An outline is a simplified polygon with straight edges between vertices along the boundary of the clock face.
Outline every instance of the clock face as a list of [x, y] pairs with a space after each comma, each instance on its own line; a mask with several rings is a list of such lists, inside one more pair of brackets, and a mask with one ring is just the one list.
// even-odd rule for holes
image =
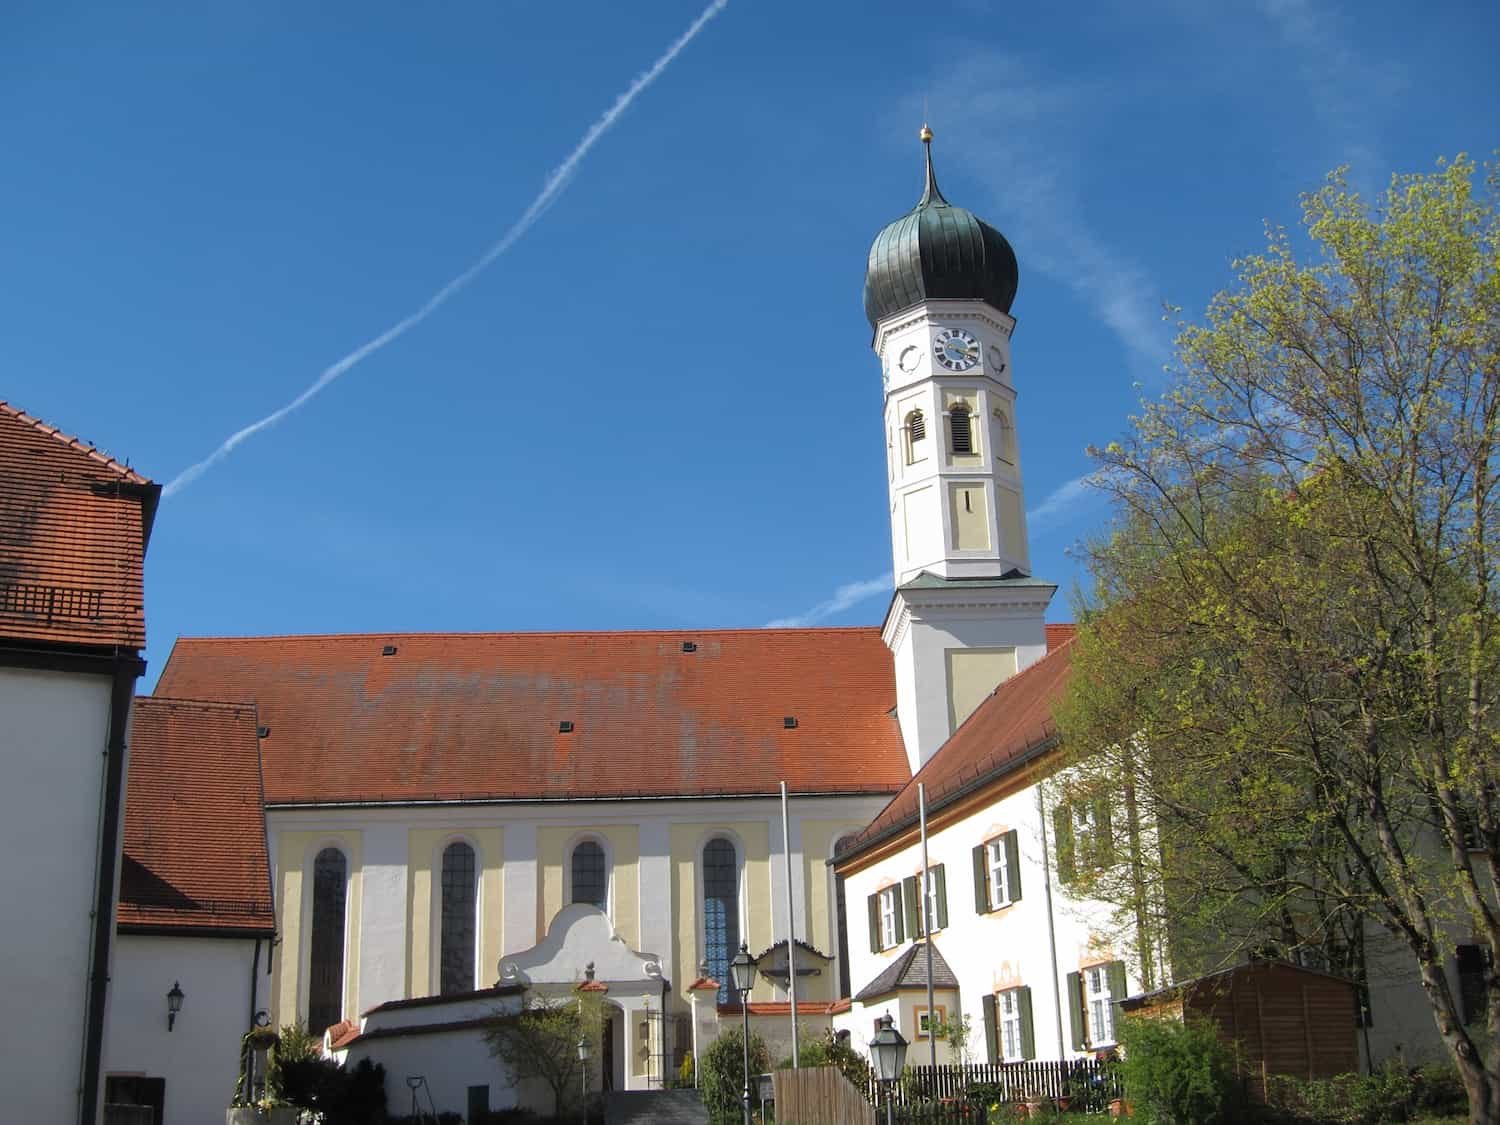
[[941, 331], [934, 339], [934, 352], [938, 362], [948, 369], [954, 371], [968, 370], [977, 364], [981, 354], [979, 344], [975, 337], [960, 329], [949, 328]]

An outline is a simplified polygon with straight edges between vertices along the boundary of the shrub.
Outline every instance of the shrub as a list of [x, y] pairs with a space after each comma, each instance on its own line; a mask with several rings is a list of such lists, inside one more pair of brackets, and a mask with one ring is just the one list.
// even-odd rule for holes
[[[865, 1092], [869, 1081], [871, 1068], [867, 1059], [852, 1048], [847, 1039], [838, 1036], [829, 1028], [821, 1037], [809, 1037], [799, 1042], [799, 1059], [801, 1067], [836, 1067], [857, 1090]], [[776, 1064], [776, 1069], [789, 1069], [793, 1064], [789, 1055]]]
[[693, 1054], [689, 1053], [684, 1056], [680, 1065], [673, 1074], [669, 1082], [670, 1088], [679, 1089], [690, 1089], [695, 1087], [695, 1063]]
[[1283, 1121], [1301, 1125], [1380, 1125], [1407, 1120], [1417, 1097], [1417, 1083], [1408, 1072], [1395, 1065], [1389, 1065], [1368, 1076], [1351, 1073], [1324, 1079], [1307, 1080], [1284, 1075], [1272, 1075], [1268, 1078], [1267, 1101]]
[[1136, 1116], [1155, 1125], [1225, 1125], [1237, 1121], [1244, 1094], [1235, 1072], [1235, 1057], [1231, 1048], [1219, 1040], [1211, 1024], [1190, 1025], [1174, 1019], [1130, 1017], [1123, 1020], [1119, 1030], [1124, 1053], [1121, 1069], [1127, 1096], [1133, 1104]]
[[[741, 1092], [744, 1079], [743, 1054], [745, 1041], [739, 1029], [725, 1029], [703, 1054], [700, 1078], [700, 1088], [712, 1125], [733, 1125], [741, 1119]], [[750, 1070], [752, 1076], [770, 1069], [769, 1053], [763, 1040], [752, 1031], [749, 1042]]]

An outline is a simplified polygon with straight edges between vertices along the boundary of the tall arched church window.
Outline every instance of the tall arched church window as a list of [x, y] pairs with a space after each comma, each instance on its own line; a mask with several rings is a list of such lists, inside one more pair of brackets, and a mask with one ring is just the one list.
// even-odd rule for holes
[[317, 1036], [342, 1018], [345, 922], [347, 887], [347, 860], [338, 848], [328, 847], [319, 852], [314, 861], [312, 916], [310, 950], [308, 1030]]
[[971, 411], [965, 403], [958, 403], [950, 409], [950, 425], [952, 452], [956, 454], [970, 454], [974, 452]]
[[572, 902], [592, 905], [602, 910], [607, 909], [608, 874], [604, 850], [598, 842], [585, 839], [574, 847], [571, 859]]
[[919, 444], [926, 439], [926, 428], [925, 417], [922, 410], [914, 409], [907, 414], [904, 422], [906, 462], [910, 464], [924, 457], [924, 451], [919, 448]]
[[477, 889], [476, 859], [474, 849], [462, 841], [449, 844], [444, 850], [442, 859], [441, 890], [440, 996], [471, 991], [475, 988], [475, 952]]
[[740, 929], [737, 857], [733, 842], [723, 838], [714, 838], [706, 844], [703, 851], [703, 873], [705, 957], [711, 977], [719, 982], [718, 1003], [728, 1003], [731, 994], [729, 963], [740, 942]]

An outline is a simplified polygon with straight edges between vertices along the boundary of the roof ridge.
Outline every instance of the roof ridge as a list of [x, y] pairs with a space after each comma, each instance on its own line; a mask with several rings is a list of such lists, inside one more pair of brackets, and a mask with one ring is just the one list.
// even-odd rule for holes
[[0, 398], [0, 413], [53, 438], [74, 451], [84, 454], [94, 461], [136, 483], [145, 484], [153, 483], [149, 478], [90, 443], [67, 433]]
[[464, 631], [460, 630], [259, 634], [247, 635], [179, 635], [174, 643], [195, 642], [247, 642], [299, 640], [424, 639], [456, 637], [469, 639], [511, 637], [640, 637], [657, 636], [686, 638], [708, 636], [854, 633], [859, 632], [880, 633], [879, 625], [841, 625], [776, 628], [761, 627], [684, 629], [515, 630]]
[[133, 702], [137, 704], [160, 704], [166, 707], [186, 706], [201, 708], [223, 710], [243, 710], [256, 711], [257, 705], [253, 702], [240, 702], [224, 700], [212, 700], [151, 694], [134, 696]]

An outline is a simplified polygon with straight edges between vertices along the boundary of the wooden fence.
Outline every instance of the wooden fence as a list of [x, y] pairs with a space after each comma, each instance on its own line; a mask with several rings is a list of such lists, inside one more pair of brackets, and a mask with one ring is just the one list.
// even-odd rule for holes
[[863, 1093], [847, 1080], [836, 1067], [773, 1071], [773, 1085], [777, 1125], [876, 1125], [875, 1111]]
[[[902, 1078], [889, 1091], [898, 1107], [912, 1107], [925, 1102], [983, 1104], [1002, 1102], [1015, 1103], [1037, 1098], [1055, 1102], [1066, 1097], [1070, 1109], [1098, 1113], [1107, 1112], [1109, 1100], [1123, 1096], [1116, 1067], [1090, 1059], [1071, 1061], [1031, 1062], [961, 1066], [909, 1066]], [[864, 1093], [872, 1103], [883, 1105], [887, 1093], [872, 1079]]]

